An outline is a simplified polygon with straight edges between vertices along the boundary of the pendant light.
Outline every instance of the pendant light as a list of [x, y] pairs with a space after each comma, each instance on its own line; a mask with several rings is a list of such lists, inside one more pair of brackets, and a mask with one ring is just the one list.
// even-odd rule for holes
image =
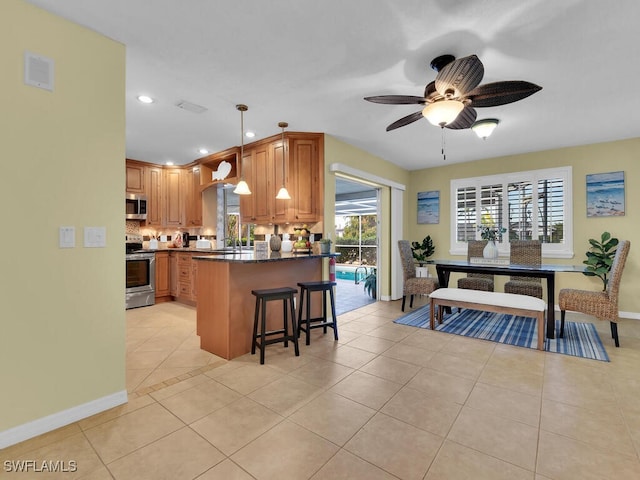
[[284, 134], [284, 129], [288, 126], [288, 122], [279, 122], [278, 125], [282, 130], [282, 185], [276, 196], [276, 199], [286, 200], [290, 200], [291, 198], [285, 186], [285, 168], [286, 152]]
[[251, 193], [248, 185], [244, 179], [243, 157], [244, 149], [243, 141], [244, 133], [244, 129], [243, 116], [244, 112], [248, 110], [248, 106], [241, 104], [236, 105], [236, 109], [240, 111], [241, 115], [241, 148], [240, 161], [241, 173], [240, 180], [237, 185], [233, 192], [239, 195], [250, 195]]

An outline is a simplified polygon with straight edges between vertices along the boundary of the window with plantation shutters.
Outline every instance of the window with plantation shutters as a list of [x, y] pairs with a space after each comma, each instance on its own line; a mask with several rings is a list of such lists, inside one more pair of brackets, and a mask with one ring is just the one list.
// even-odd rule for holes
[[539, 239], [543, 244], [543, 257], [569, 258], [573, 256], [572, 245], [572, 206], [571, 167], [557, 168], [462, 179], [451, 180], [451, 211], [456, 218], [452, 218], [451, 247], [451, 254], [466, 255], [466, 241], [481, 238], [477, 226], [484, 225], [506, 229], [498, 245], [501, 255], [508, 256], [510, 240], [526, 240]]

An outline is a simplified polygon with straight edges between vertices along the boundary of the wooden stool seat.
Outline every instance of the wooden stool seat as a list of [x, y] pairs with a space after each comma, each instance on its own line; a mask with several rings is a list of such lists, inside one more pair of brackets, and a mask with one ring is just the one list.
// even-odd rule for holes
[[[306, 332], [306, 345], [310, 345], [310, 330], [316, 328], [322, 327], [325, 335], [327, 332], [327, 327], [332, 327], [334, 334], [334, 338], [337, 342], [338, 336], [337, 323], [333, 287], [338, 284], [333, 281], [310, 281], [308, 282], [299, 282], [297, 286], [301, 287], [300, 296], [300, 301], [298, 313], [298, 325], [297, 336], [299, 337], [301, 330]], [[322, 292], [322, 317], [311, 318], [311, 292]], [[326, 298], [327, 292], [329, 293], [332, 319], [330, 322], [327, 318], [327, 307]], [[305, 301], [306, 296], [306, 316], [303, 320], [303, 305]]]
[[[252, 290], [252, 294], [256, 297], [251, 353], [254, 354], [257, 346], [260, 350], [260, 364], [264, 364], [265, 352], [265, 347], [270, 344], [284, 342], [284, 347], [288, 347], [289, 340], [294, 341], [295, 355], [299, 357], [298, 334], [296, 327], [296, 322], [294, 302], [294, 297], [297, 292], [297, 288], [287, 287], [280, 288]], [[283, 300], [283, 328], [269, 331], [266, 330], [266, 317], [267, 301]], [[291, 325], [292, 329], [290, 335], [288, 325], [288, 319], [289, 313], [291, 316]], [[259, 317], [261, 328], [258, 334], [258, 323]], [[265, 337], [278, 335], [277, 337], [268, 339]], [[287, 300], [289, 303], [289, 311], [287, 308]]]

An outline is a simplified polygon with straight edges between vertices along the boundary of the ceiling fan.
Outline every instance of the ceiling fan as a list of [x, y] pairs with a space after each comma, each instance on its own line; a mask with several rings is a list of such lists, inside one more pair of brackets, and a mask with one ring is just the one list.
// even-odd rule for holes
[[433, 125], [455, 130], [471, 128], [476, 121], [477, 115], [475, 108], [498, 106], [522, 100], [543, 88], [527, 81], [503, 81], [479, 85], [484, 75], [484, 66], [475, 54], [457, 59], [451, 55], [442, 55], [433, 59], [430, 65], [437, 73], [436, 78], [426, 86], [424, 96], [388, 95], [365, 97], [365, 100], [375, 103], [396, 105], [401, 104], [413, 104], [426, 105], [423, 109], [397, 120], [387, 127], [387, 132], [412, 123], [423, 117], [427, 118]]

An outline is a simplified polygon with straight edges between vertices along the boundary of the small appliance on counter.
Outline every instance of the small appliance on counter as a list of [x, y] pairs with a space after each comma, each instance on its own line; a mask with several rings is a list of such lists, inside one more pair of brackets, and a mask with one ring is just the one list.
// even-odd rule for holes
[[210, 240], [199, 238], [196, 242], [196, 248], [201, 249], [211, 249], [212, 245]]
[[189, 234], [188, 232], [184, 232], [183, 234], [182, 232], [182, 246], [185, 247], [189, 247]]

